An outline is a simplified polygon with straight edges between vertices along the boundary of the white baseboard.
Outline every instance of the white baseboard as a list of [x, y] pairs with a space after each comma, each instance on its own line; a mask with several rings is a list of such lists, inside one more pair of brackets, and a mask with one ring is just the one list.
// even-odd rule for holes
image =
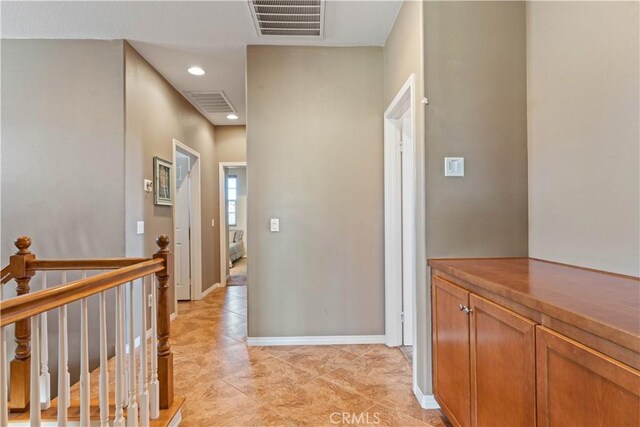
[[425, 395], [416, 384], [414, 387], [414, 394], [420, 405], [424, 409], [439, 409], [440, 407], [438, 403], [435, 399], [433, 395]]
[[[135, 348], [139, 348], [140, 344], [140, 336], [137, 336], [134, 341]], [[149, 328], [146, 332], [146, 339], [148, 340], [151, 338], [152, 330], [150, 329]], [[128, 354], [129, 352], [129, 344], [125, 344], [125, 354]]]
[[247, 344], [250, 346], [269, 346], [292, 345], [323, 345], [368, 344], [385, 344], [385, 335], [360, 335], [352, 336], [342, 335], [340, 336], [300, 336], [278, 337], [247, 337]]
[[206, 296], [215, 289], [223, 287], [221, 283], [215, 283], [215, 284], [207, 289], [201, 293], [201, 298], [203, 298]]
[[[137, 349], [140, 345], [140, 336], [137, 336], [134, 341], [135, 347]], [[151, 339], [152, 330], [148, 328], [145, 335], [147, 340]], [[170, 321], [174, 321], [177, 317], [177, 312], [175, 312], [170, 315]], [[125, 344], [125, 354], [129, 354], [129, 344]]]

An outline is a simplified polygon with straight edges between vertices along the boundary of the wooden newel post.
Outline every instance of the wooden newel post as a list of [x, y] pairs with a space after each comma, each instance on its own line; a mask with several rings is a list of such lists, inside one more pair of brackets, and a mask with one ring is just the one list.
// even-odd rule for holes
[[[30, 319], [25, 319], [15, 323], [15, 338], [16, 346], [14, 359], [10, 363], [10, 400], [11, 412], [25, 412], [29, 409], [30, 391], [30, 337], [31, 333], [30, 328]], [[27, 271], [27, 262], [36, 259], [35, 255], [30, 252], [29, 248], [32, 242], [30, 238], [26, 236], [19, 236], [14, 243], [18, 250], [15, 255], [10, 256], [10, 270], [17, 283], [17, 296], [28, 294], [30, 290], [29, 284], [34, 272]]]
[[153, 256], [153, 258], [161, 258], [164, 262], [164, 269], [156, 273], [157, 283], [157, 358], [158, 376], [160, 392], [160, 409], [167, 409], [172, 405], [174, 397], [173, 372], [173, 356], [170, 345], [170, 308], [169, 279], [173, 272], [173, 257], [171, 253], [167, 248], [170, 241], [168, 235], [160, 235], [156, 240], [159, 249]]

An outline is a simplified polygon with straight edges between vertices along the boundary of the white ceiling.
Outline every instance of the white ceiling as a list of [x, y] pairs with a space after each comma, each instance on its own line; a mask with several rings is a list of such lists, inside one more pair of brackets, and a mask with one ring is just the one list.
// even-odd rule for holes
[[[208, 114], [208, 118], [216, 125], [246, 124], [245, 79], [246, 46], [254, 44], [285, 45], [363, 46], [383, 46], [400, 8], [401, 0], [377, 1], [349, 1], [327, 0], [325, 15], [325, 37], [321, 39], [306, 38], [258, 36], [253, 23], [248, 2], [244, 0], [226, 1], [147, 1], [143, 2], [111, 1], [27, 2], [2, 0], [1, 5], [1, 21], [0, 34], [2, 38], [93, 39], [127, 39], [178, 91], [223, 91], [238, 112], [239, 120], [231, 121], [222, 114]], [[199, 78], [188, 74], [186, 68], [197, 64], [208, 72]]]

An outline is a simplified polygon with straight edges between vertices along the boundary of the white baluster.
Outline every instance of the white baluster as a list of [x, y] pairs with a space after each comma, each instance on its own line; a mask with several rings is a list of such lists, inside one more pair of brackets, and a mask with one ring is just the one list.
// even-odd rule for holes
[[40, 362], [40, 338], [39, 334], [40, 328], [40, 315], [31, 316], [31, 341], [32, 345], [31, 350], [31, 364], [30, 369], [33, 375], [30, 375], [30, 402], [34, 402], [33, 408], [30, 411], [30, 423], [31, 427], [39, 427], [41, 424], [41, 420], [40, 405], [38, 403], [40, 399], [40, 377], [34, 373], [39, 372]]
[[80, 365], [80, 426], [89, 426], [90, 422], [90, 383], [89, 360], [88, 325], [88, 301], [86, 297], [81, 300], [81, 324], [80, 331], [81, 337], [80, 342], [81, 346]]
[[142, 285], [141, 326], [140, 362], [139, 379], [139, 387], [140, 391], [139, 395], [140, 419], [140, 424], [144, 427], [148, 427], [150, 418], [149, 411], [149, 397], [147, 371], [147, 344], [146, 340], [147, 322], [147, 299], [146, 284], [144, 278], [141, 279]]
[[129, 346], [128, 350], [129, 370], [129, 401], [127, 409], [127, 427], [136, 427], [138, 424], [138, 411], [136, 391], [136, 375], [135, 352], [135, 342], [134, 319], [135, 308], [134, 303], [134, 282], [129, 282]]
[[150, 419], [156, 419], [159, 417], [159, 385], [157, 367], [157, 314], [156, 287], [155, 276], [151, 275], [151, 282], [152, 305], [151, 312], [151, 370], [150, 393]]
[[59, 314], [58, 339], [59, 337], [58, 350], [58, 402], [57, 421], [59, 426], [66, 426], [68, 422], [67, 409], [69, 405], [68, 391], [69, 387], [69, 381], [66, 374], [68, 353], [67, 352], [67, 307], [63, 306], [58, 309]]
[[120, 344], [123, 357], [122, 360], [121, 382], [122, 386], [122, 390], [121, 399], [123, 408], [128, 407], [128, 381], [126, 355], [125, 346], [126, 348], [127, 334], [125, 333], [126, 327], [126, 289], [124, 285], [122, 285], [121, 296], [118, 302], [121, 312], [122, 320], [120, 324], [121, 339]]
[[[48, 409], [51, 403], [50, 376], [48, 362], [48, 316], [46, 311], [40, 315], [41, 322], [40, 333], [41, 350], [40, 363], [40, 398], [41, 409]], [[47, 289], [47, 275], [46, 271], [42, 271], [42, 289]]]
[[100, 309], [99, 307], [100, 319], [100, 376], [99, 383], [100, 393], [99, 397], [100, 411], [100, 423], [101, 427], [109, 427], [109, 383], [108, 370], [107, 327], [106, 304], [106, 297], [105, 292], [101, 292], [99, 297]]
[[[70, 386], [71, 382], [69, 369], [68, 367], [68, 347], [66, 347], [67, 344], [65, 344], [65, 350], [67, 355], [67, 357], [65, 360], [65, 364], [64, 371], [61, 371], [66, 373], [66, 377], [67, 391], [66, 402], [67, 408], [70, 407], [71, 402], [70, 393]], [[67, 284], [67, 271], [62, 271], [62, 284]], [[65, 305], [64, 327], [65, 333], [66, 335], [67, 331], [67, 315], [66, 317], [67, 309]], [[65, 343], [68, 342], [65, 338]], [[61, 372], [60, 370], [57, 372]]]
[[124, 390], [123, 386], [124, 354], [124, 348], [122, 344], [123, 338], [123, 328], [121, 327], [124, 322], [124, 315], [121, 302], [122, 298], [122, 286], [118, 286], [116, 289], [115, 318], [116, 316], [116, 344], [115, 348], [116, 356], [115, 389], [115, 414], [114, 427], [124, 427], [123, 402], [123, 398]]
[[[6, 338], [6, 328], [2, 327], [0, 330], [0, 400], [0, 427], [4, 427], [8, 425], [8, 390], [7, 361]], [[3, 300], [3, 286], [0, 284], [0, 300]]]

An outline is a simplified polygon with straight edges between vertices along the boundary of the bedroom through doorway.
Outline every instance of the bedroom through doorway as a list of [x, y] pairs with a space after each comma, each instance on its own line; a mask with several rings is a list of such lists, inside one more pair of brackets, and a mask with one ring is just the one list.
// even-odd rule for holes
[[221, 260], [223, 264], [221, 268], [223, 279], [223, 285], [230, 286], [245, 286], [247, 282], [247, 268], [248, 264], [247, 253], [248, 242], [247, 237], [247, 170], [245, 162], [236, 162], [232, 163], [220, 163], [221, 199], [220, 203], [221, 209]]

